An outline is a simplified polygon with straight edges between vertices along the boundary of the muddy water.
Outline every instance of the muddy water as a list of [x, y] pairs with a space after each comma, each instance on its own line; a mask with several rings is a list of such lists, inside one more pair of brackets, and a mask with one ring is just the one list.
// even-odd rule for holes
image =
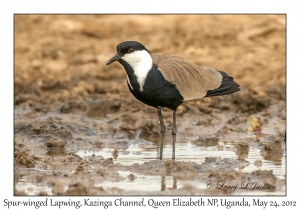
[[[233, 15], [195, 15], [129, 16], [60, 15], [15, 15], [15, 52], [14, 161], [15, 195], [284, 195], [286, 187], [286, 137], [285, 30], [285, 15], [240, 15], [238, 19]], [[183, 103], [177, 110], [177, 124], [176, 161], [171, 161], [171, 145], [172, 111], [163, 108], [163, 115], [167, 129], [165, 139], [163, 160], [159, 162], [160, 127], [156, 110], [139, 102], [130, 94], [126, 82], [126, 74], [119, 64], [112, 64], [109, 68], [104, 64], [115, 52], [115, 45], [125, 40], [136, 40], [147, 44], [148, 49], [154, 53], [176, 54], [203, 66], [207, 66], [225, 71], [241, 85], [241, 91], [232, 95], [200, 99]], [[153, 35], [153, 30], [162, 32]], [[127, 26], [132, 30], [125, 30], [123, 26]]]
[[[68, 194], [68, 190], [72, 182], [81, 182], [96, 189], [87, 194], [163, 194], [204, 194], [267, 195], [285, 195], [285, 175], [286, 177], [284, 123], [271, 119], [259, 133], [248, 132], [247, 128], [251, 126], [251, 118], [242, 121], [237, 127], [243, 128], [233, 132], [228, 128], [229, 124], [223, 121], [228, 118], [234, 119], [234, 114], [229, 112], [225, 113], [219, 112], [214, 115], [224, 117], [216, 117], [220, 123], [207, 129], [203, 126], [192, 125], [199, 128], [190, 128], [192, 122], [199, 118], [208, 120], [209, 116], [204, 114], [198, 116], [186, 114], [178, 119], [179, 124], [176, 148], [176, 162], [171, 162], [172, 144], [172, 137], [169, 129], [165, 137], [163, 161], [158, 161], [160, 137], [157, 133], [151, 134], [142, 129], [131, 132], [119, 129], [115, 129], [106, 122], [115, 118], [112, 114], [102, 119], [93, 119], [76, 114], [61, 115], [57, 114], [34, 116], [39, 119], [38, 123], [33, 119], [32, 124], [23, 118], [31, 112], [25, 109], [16, 109], [16, 147], [29, 152], [21, 157], [28, 162], [18, 159], [16, 171], [17, 178], [15, 188], [17, 193], [32, 195], [44, 193], [49, 195], [62, 194]], [[259, 182], [262, 186], [266, 183], [274, 185], [276, 190], [256, 189], [244, 189], [241, 185], [245, 182]], [[272, 142], [278, 141], [281, 145], [277, 147], [266, 148], [266, 142]], [[114, 126], [122, 127], [122, 117], [114, 120]], [[217, 129], [220, 125], [224, 127], [216, 134], [202, 134]], [[159, 130], [159, 123], [154, 121], [154, 130]], [[208, 183], [214, 183], [214, 188], [208, 188]], [[223, 189], [230, 187], [237, 185], [236, 189]], [[142, 115], [138, 111], [138, 116], [143, 119]], [[28, 167], [31, 162], [35, 167]], [[273, 126], [280, 130], [275, 131]], [[268, 181], [271, 177], [272, 181]]]

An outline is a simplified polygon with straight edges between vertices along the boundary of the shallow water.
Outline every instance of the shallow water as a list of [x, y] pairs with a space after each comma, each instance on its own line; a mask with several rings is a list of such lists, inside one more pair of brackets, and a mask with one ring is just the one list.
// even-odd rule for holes
[[[158, 176], [148, 175], [126, 171], [117, 171], [121, 176], [126, 177], [130, 174], [133, 174], [136, 178], [133, 182], [126, 178], [125, 181], [119, 182], [106, 181], [102, 183], [95, 184], [95, 186], [102, 187], [106, 189], [117, 187], [127, 191], [143, 191], [152, 192], [173, 190], [175, 184], [177, 188], [181, 188], [186, 184], [194, 186], [200, 189], [206, 189], [206, 183], [199, 180], [177, 180], [172, 176]], [[240, 157], [235, 152], [230, 150], [229, 148], [235, 146], [234, 142], [224, 141], [220, 140], [216, 146], [196, 146], [189, 141], [189, 139], [181, 139], [181, 142], [176, 142], [176, 161], [189, 161], [201, 164], [204, 162], [206, 157], [216, 157], [233, 159], [237, 159]], [[151, 142], [149, 144], [148, 148], [146, 149], [140, 147], [139, 140], [135, 140], [135, 143], [131, 143], [127, 149], [119, 149], [117, 157], [112, 154], [113, 148], [104, 148], [99, 151], [94, 151], [80, 150], [75, 153], [84, 158], [92, 155], [101, 156], [105, 158], [114, 158], [114, 164], [119, 164], [127, 166], [134, 164], [143, 164], [145, 161], [158, 160], [158, 147]], [[251, 172], [258, 169], [265, 170], [272, 170], [274, 174], [280, 179], [285, 179], [286, 173], [286, 160], [284, 155], [281, 159], [275, 161], [265, 160], [260, 154], [260, 150], [255, 147], [250, 148], [248, 155], [244, 159], [250, 163], [239, 169], [240, 171], [247, 172]], [[171, 159], [172, 151], [172, 147], [171, 143], [166, 143], [164, 149], [163, 159]], [[285, 194], [284, 188], [282, 190], [274, 192], [258, 192], [258, 194], [281, 195]], [[258, 159], [262, 160], [262, 166], [255, 166], [253, 163]], [[240, 191], [234, 192], [237, 194], [251, 194], [251, 192]], [[225, 145], [229, 150], [223, 150], [219, 149], [220, 145]], [[139, 188], [143, 185], [143, 189]]]
[[[179, 189], [186, 185], [190, 185], [196, 187], [196, 188], [205, 190], [207, 186], [206, 183], [199, 179], [193, 180], [179, 180], [172, 176], [146, 175], [145, 174], [119, 170], [118, 174], [126, 179], [119, 182], [113, 181], [95, 182], [95, 187], [101, 187], [105, 190], [111, 189], [115, 187], [130, 192], [142, 191], [146, 193], [150, 192], [154, 193], [160, 191], [171, 191], [175, 189]], [[218, 146], [204, 147], [197, 147], [190, 143], [176, 143], [176, 161], [188, 161], [195, 162], [200, 164], [204, 162], [206, 157], [220, 157], [225, 158], [236, 159], [239, 157], [232, 151], [218, 151]], [[274, 175], [281, 179], [285, 180], [286, 170], [285, 157], [277, 161], [270, 161], [262, 158], [258, 149], [253, 148], [249, 150], [248, 157], [244, 159], [251, 162], [239, 171], [250, 172], [257, 169], [266, 170], [273, 170]], [[115, 160], [114, 158], [114, 164], [118, 164], [130, 166], [135, 163], [142, 164], [145, 162], [158, 159], [158, 148], [143, 149], [139, 147], [139, 144], [131, 144], [128, 149], [121, 150]], [[51, 186], [35, 183], [34, 172], [23, 170], [25, 171], [19, 170], [25, 178], [19, 179], [15, 186], [17, 190], [21, 190], [25, 192], [29, 195], [34, 195], [41, 191], [45, 192], [49, 195], [53, 195]], [[111, 148], [105, 148], [100, 151], [94, 151], [80, 150], [76, 153], [83, 158], [93, 155], [109, 158], [113, 157]], [[255, 191], [255, 195], [285, 195], [285, 189], [283, 188], [274, 192]], [[171, 144], [166, 144], [164, 151], [164, 159], [171, 159]], [[250, 191], [241, 190], [237, 190], [232, 194], [253, 195], [254, 193]], [[262, 160], [262, 166], [258, 167], [253, 165], [254, 161], [258, 159], [258, 158]], [[130, 174], [135, 176], [135, 179], [132, 181], [127, 178]], [[44, 170], [46, 172], [51, 174], [51, 170]], [[66, 191], [67, 187], [65, 184], [64, 188]], [[222, 144], [221, 140], [218, 144]], [[32, 178], [30, 174], [34, 174]]]
[[[95, 159], [103, 160], [111, 158], [116, 166], [113, 170], [117, 172], [119, 178], [113, 179], [99, 179], [97, 174], [85, 179], [95, 179], [92, 185], [108, 192], [117, 188], [128, 194], [151, 194], [164, 193], [168, 194], [176, 192], [180, 194], [207, 194], [207, 188], [208, 174], [199, 175], [195, 178], [175, 175], [167, 175], [153, 174], [147, 169], [143, 172], [136, 172], [131, 170], [134, 164], [138, 164], [140, 168], [146, 163], [158, 164], [160, 140], [160, 134], [149, 134], [141, 130], [131, 133], [126, 131], [117, 134], [99, 132], [94, 124], [105, 120], [81, 119], [80, 115], [61, 117], [57, 115], [48, 116], [38, 119], [48, 122], [42, 126], [33, 126], [33, 134], [26, 137], [21, 133], [16, 135], [16, 142], [26, 142], [25, 148], [36, 148], [34, 153], [43, 158], [54, 158], [45, 166], [41, 165], [30, 170], [20, 168], [16, 171], [21, 175], [15, 184], [15, 189], [34, 196], [41, 192], [51, 195], [55, 194], [50, 177], [54, 174], [66, 174], [75, 178], [67, 179], [62, 175], [57, 177], [61, 184], [61, 191], [66, 191], [71, 180], [77, 180], [78, 161], [68, 160], [69, 154], [73, 152], [87, 164], [89, 173], [93, 173], [100, 169], [111, 170], [91, 163], [90, 167], [88, 161]], [[282, 143], [283, 153], [270, 153], [263, 157], [261, 152], [265, 139], [260, 143], [250, 143], [254, 134], [244, 131], [221, 134], [221, 137], [207, 142], [199, 141], [199, 137], [208, 136], [202, 134], [203, 130], [195, 128], [197, 126], [189, 125], [194, 128], [187, 132], [178, 131], [176, 146], [176, 162], [183, 163], [195, 163], [201, 165], [210, 157], [216, 157], [218, 161], [227, 160], [234, 165], [238, 161], [240, 165], [233, 166], [235, 171], [244, 172], [250, 174], [258, 170], [272, 170], [278, 181], [286, 179], [285, 143]], [[48, 136], [53, 132], [59, 132], [70, 130], [73, 136], [72, 140], [67, 140], [66, 147], [54, 147], [45, 149], [45, 136], [42, 132], [46, 132]], [[252, 191], [238, 188], [229, 193], [236, 195], [285, 195], [285, 185], [273, 191], [258, 190]], [[163, 161], [166, 163], [171, 160], [172, 152], [172, 136], [167, 130], [164, 141]], [[245, 152], [234, 149], [238, 140], [249, 138], [249, 150]], [[28, 112], [17, 111], [17, 122], [26, 123], [23, 118]], [[263, 132], [270, 132], [262, 135], [262, 139], [268, 135], [276, 139], [276, 131], [269, 128]], [[42, 173], [47, 173], [47, 181], [37, 182], [37, 176]], [[188, 124], [190, 119], [188, 115], [181, 119], [181, 125]], [[283, 124], [271, 119], [269, 125], [274, 123], [282, 128]], [[220, 189], [211, 193], [218, 195], [225, 193]], [[248, 121], [238, 125], [243, 128], [247, 128]], [[261, 160], [261, 166], [255, 166], [254, 161]], [[210, 130], [204, 130], [210, 132], [216, 130], [216, 126], [211, 126]], [[58, 122], [47, 124], [50, 119], [54, 119]], [[236, 182], [228, 181], [230, 185], [236, 185]], [[225, 116], [219, 118], [224, 124]], [[212, 167], [216, 167], [221, 163], [213, 164]], [[181, 171], [192, 174], [191, 171]], [[134, 180], [127, 177], [133, 176]], [[218, 125], [218, 129], [223, 126]], [[40, 133], [35, 134], [36, 130]], [[75, 120], [74, 124], [71, 119]]]

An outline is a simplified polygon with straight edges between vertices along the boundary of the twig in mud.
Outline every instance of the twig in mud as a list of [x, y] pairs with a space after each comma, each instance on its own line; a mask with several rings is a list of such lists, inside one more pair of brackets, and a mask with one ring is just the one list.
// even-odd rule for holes
[[108, 123], [118, 119], [120, 117], [126, 116], [127, 114], [128, 113], [124, 113], [117, 115], [107, 120], [106, 123]]

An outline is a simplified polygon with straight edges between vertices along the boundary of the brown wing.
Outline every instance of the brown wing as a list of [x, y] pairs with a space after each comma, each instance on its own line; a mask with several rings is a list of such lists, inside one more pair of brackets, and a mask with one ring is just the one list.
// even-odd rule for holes
[[208, 90], [212, 90], [217, 88], [221, 85], [222, 81], [222, 75], [217, 71], [211, 68], [198, 66], [180, 57], [171, 55], [152, 55], [153, 61], [158, 67], [165, 79], [172, 83], [176, 85], [177, 89], [178, 89], [185, 100], [190, 100], [204, 97]]

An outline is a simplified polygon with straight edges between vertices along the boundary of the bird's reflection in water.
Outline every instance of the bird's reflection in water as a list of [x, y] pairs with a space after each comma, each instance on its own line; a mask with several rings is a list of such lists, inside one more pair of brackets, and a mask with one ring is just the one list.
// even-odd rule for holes
[[161, 178], [161, 191], [166, 191], [166, 189], [170, 189], [173, 190], [177, 189], [177, 180], [174, 176], [173, 178], [173, 181], [172, 188], [167, 188], [166, 183], [166, 178], [167, 177], [163, 176]]

